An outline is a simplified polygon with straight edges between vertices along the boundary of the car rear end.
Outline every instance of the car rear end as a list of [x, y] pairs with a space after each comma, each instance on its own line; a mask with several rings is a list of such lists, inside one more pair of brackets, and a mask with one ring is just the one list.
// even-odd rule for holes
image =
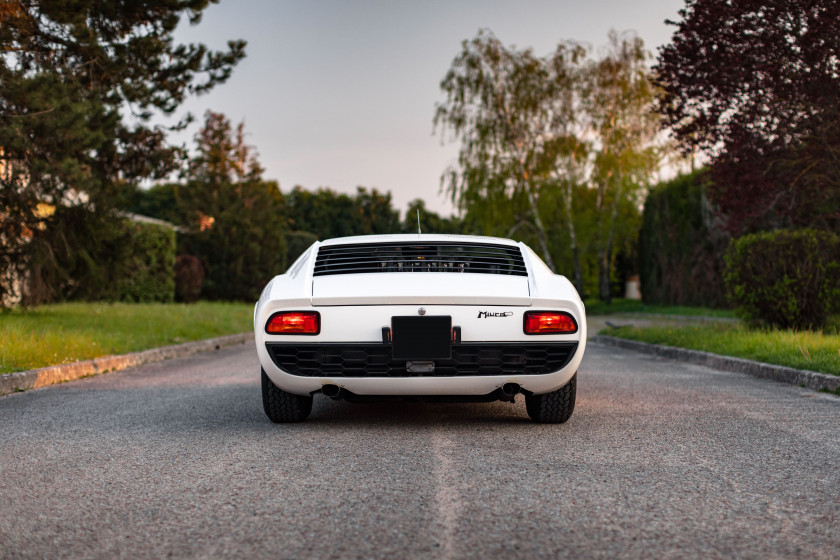
[[264, 374], [280, 390], [304, 397], [320, 392], [334, 397], [409, 396], [471, 400], [513, 399], [517, 392], [533, 395], [549, 393], [569, 384], [580, 362], [586, 339], [584, 308], [575, 290], [565, 278], [553, 274], [527, 246], [506, 240], [457, 236], [404, 235], [348, 238], [316, 244], [287, 273], [272, 280], [254, 310], [257, 347]]

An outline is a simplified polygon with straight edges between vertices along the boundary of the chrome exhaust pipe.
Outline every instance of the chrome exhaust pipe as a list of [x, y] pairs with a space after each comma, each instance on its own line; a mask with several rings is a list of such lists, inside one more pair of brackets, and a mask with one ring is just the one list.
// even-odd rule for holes
[[337, 399], [341, 396], [342, 390], [340, 386], [333, 384], [324, 384], [321, 389], [322, 393], [326, 396], [333, 399]]

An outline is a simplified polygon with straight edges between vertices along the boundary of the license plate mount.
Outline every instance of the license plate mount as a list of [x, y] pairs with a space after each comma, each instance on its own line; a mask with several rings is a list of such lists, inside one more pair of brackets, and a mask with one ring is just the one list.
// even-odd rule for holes
[[452, 316], [393, 316], [391, 320], [392, 340], [392, 354], [394, 360], [442, 360], [451, 358], [452, 330]]

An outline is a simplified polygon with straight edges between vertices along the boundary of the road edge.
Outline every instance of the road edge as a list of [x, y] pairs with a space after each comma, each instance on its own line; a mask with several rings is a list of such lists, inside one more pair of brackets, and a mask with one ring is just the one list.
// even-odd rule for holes
[[593, 342], [649, 354], [699, 365], [707, 366], [715, 369], [747, 374], [756, 377], [804, 387], [818, 391], [822, 390], [834, 392], [840, 391], [840, 377], [811, 371], [753, 361], [746, 359], [720, 355], [707, 352], [654, 344], [604, 335], [597, 335], [589, 340]]
[[12, 393], [115, 371], [150, 363], [212, 351], [249, 342], [254, 340], [254, 332], [246, 332], [176, 345], [166, 346], [138, 352], [114, 356], [106, 356], [89, 360], [0, 375], [0, 396]]

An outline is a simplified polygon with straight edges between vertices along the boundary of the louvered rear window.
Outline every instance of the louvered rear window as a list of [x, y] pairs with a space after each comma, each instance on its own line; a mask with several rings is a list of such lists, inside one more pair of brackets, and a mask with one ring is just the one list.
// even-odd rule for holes
[[441, 272], [493, 274], [527, 276], [527, 270], [519, 247], [477, 243], [432, 242], [428, 243], [387, 243], [323, 246], [319, 248], [314, 271], [314, 276], [386, 272]]

